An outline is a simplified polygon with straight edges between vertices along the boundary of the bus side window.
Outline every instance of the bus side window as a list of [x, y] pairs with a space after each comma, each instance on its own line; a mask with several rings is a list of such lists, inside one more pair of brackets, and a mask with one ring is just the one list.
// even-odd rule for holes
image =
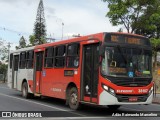
[[76, 43], [68, 45], [67, 50], [67, 56], [66, 63], [66, 67], [71, 68], [75, 68], [79, 66], [79, 55], [80, 47], [79, 43]]
[[12, 69], [13, 58], [13, 54], [10, 54], [10, 69]]
[[19, 67], [20, 69], [24, 69], [26, 65], [26, 52], [21, 52], [20, 55], [20, 60]]
[[56, 47], [56, 51], [55, 60], [55, 67], [64, 67], [65, 65], [65, 53], [66, 55], [65, 51], [66, 53], [66, 49], [65, 45], [60, 46]]
[[53, 67], [54, 53], [54, 48], [52, 47], [48, 47], [47, 49], [46, 47], [45, 54], [45, 65], [43, 65], [47, 68], [49, 68]]
[[26, 68], [28, 69], [33, 68], [33, 62], [34, 52], [32, 51], [28, 51], [26, 57]]

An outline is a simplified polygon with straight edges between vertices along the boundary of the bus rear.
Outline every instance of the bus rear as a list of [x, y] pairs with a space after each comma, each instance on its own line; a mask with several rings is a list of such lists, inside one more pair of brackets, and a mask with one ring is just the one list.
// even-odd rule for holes
[[146, 38], [138, 35], [125, 34], [117, 33], [104, 33], [104, 39], [103, 44], [101, 47], [101, 62], [99, 80], [99, 105], [109, 105], [109, 107], [113, 107], [117, 108], [121, 105], [126, 104], [150, 104], [152, 101], [153, 92], [152, 71], [152, 51], [149, 39]]

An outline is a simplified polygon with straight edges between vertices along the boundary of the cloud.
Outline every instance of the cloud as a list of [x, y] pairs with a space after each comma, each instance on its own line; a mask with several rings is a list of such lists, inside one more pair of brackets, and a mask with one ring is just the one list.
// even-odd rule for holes
[[[101, 1], [97, 0], [83, 0], [79, 1], [73, 0], [43, 0], [44, 6], [45, 19], [46, 19], [47, 34], [60, 39], [62, 35], [62, 30], [66, 36], [70, 33], [85, 35], [104, 31], [116, 31], [119, 29], [116, 27], [112, 27], [109, 21], [105, 16], [105, 15], [107, 11], [107, 5]], [[25, 33], [31, 34], [33, 33], [34, 23], [36, 19], [37, 9], [39, 2], [39, 0], [0, 0], [0, 9], [1, 7], [0, 13], [1, 17], [0, 22], [0, 26], [8, 28]], [[8, 32], [2, 33], [1, 31], [0, 36], [0, 37], [5, 36], [4, 38], [7, 39], [11, 40], [15, 43], [18, 43], [20, 38], [21, 37], [16, 34], [11, 34]], [[27, 37], [29, 36], [25, 35], [26, 39]], [[64, 23], [64, 25], [61, 24]]]

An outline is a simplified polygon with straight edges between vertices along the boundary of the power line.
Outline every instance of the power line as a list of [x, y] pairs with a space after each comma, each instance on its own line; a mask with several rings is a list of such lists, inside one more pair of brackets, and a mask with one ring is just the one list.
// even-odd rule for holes
[[5, 27], [1, 27], [0, 25], [0, 29], [4, 31], [7, 31], [18, 34], [20, 36], [21, 35], [25, 35], [23, 34], [27, 35], [31, 35], [31, 34], [24, 32], [22, 32], [11, 29]]

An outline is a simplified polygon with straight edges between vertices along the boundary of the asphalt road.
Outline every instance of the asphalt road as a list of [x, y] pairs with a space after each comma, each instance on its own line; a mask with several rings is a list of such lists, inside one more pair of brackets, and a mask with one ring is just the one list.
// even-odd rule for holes
[[[65, 120], [70, 120], [70, 119], [74, 120], [78, 119], [79, 120], [84, 120], [82, 119], [89, 120], [129, 120], [127, 119], [134, 120], [159, 120], [160, 118], [160, 117], [153, 117], [157, 115], [160, 116], [160, 105], [156, 104], [146, 105], [124, 105], [120, 107], [117, 111], [111, 111], [106, 107], [99, 107], [84, 105], [82, 109], [77, 111], [73, 111], [67, 106], [66, 106], [64, 101], [59, 99], [44, 97], [46, 98], [39, 98], [25, 99], [21, 97], [21, 92], [13, 90], [8, 88], [6, 84], [0, 84], [0, 116], [4, 115], [3, 116], [3, 118], [2, 117], [0, 119], [6, 119], [10, 119], [7, 114], [11, 114], [14, 117], [18, 116], [19, 119], [23, 119], [20, 117], [22, 117], [25, 119], [31, 119], [29, 118], [24, 118], [24, 117], [28, 117], [28, 116], [32, 118], [32, 116], [43, 117], [41, 118], [37, 118], [37, 120], [42, 119], [53, 119], [58, 120], [56, 119]], [[136, 116], [141, 116], [140, 115], [144, 117], [138, 117]], [[51, 116], [49, 117], [44, 117], [46, 116]], [[12, 119], [16, 119], [17, 118], [12, 118]]]

